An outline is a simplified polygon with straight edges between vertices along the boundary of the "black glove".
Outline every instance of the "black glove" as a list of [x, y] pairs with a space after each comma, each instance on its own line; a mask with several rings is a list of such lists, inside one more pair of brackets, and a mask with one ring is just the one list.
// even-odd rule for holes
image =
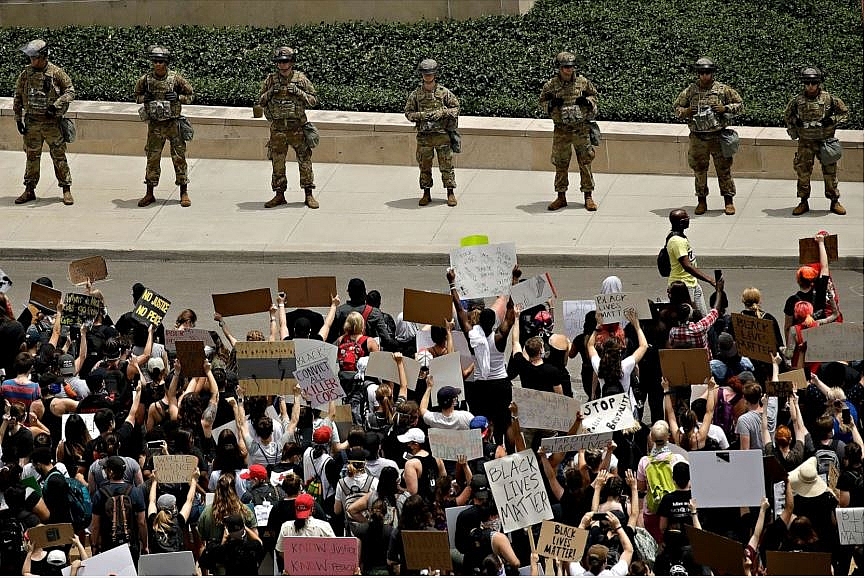
[[154, 99], [152, 94], [150, 93], [145, 93], [143, 96], [143, 102], [146, 103], [152, 102]]
[[550, 106], [554, 108], [556, 107], [560, 107], [564, 104], [564, 100], [562, 98], [558, 98], [554, 97], [549, 100], [549, 102]]
[[53, 104], [48, 104], [46, 108], [46, 114], [49, 116], [56, 116], [57, 112], [57, 107]]
[[165, 93], [164, 97], [167, 101], [172, 102], [174, 102], [178, 100], [178, 94], [174, 91], [169, 91]]
[[17, 129], [18, 131], [21, 135], [25, 135], [27, 132], [27, 127], [24, 122], [23, 120], [16, 120]]
[[795, 122], [795, 125], [800, 128], [804, 126], [804, 125], [803, 121], [799, 118], [797, 118]]
[[828, 127], [834, 124], [834, 123], [833, 119], [829, 116], [827, 116], [822, 119], [821, 120], [821, 125], [824, 127]]
[[581, 96], [577, 98], [576, 97], [575, 104], [578, 104], [576, 105], [590, 106], [590, 104], [586, 96]]

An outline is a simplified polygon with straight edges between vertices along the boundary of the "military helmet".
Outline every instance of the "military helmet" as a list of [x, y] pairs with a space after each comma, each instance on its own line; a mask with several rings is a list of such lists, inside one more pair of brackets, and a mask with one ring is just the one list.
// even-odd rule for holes
[[709, 72], [714, 72], [718, 69], [716, 65], [711, 59], [704, 57], [698, 59], [695, 63], [693, 67], [696, 72], [708, 71]]
[[50, 50], [47, 42], [42, 39], [34, 39], [21, 47], [20, 49], [27, 57], [43, 57], [47, 58], [49, 56]]
[[439, 66], [435, 60], [431, 59], [424, 59], [418, 64], [417, 70], [421, 75], [428, 74], [435, 74], [438, 72]]
[[287, 46], [282, 46], [273, 50], [272, 61], [275, 62], [294, 62], [296, 59], [296, 54], [295, 50]]
[[556, 57], [556, 66], [560, 68], [566, 66], [576, 66], [576, 56], [572, 53], [564, 51], [559, 53]]
[[152, 46], [149, 48], [149, 52], [148, 56], [151, 61], [169, 61], [171, 57], [171, 53], [167, 48], [160, 46]]
[[807, 67], [801, 70], [801, 81], [815, 81], [819, 83], [823, 81], [823, 74], [821, 70], [815, 67]]

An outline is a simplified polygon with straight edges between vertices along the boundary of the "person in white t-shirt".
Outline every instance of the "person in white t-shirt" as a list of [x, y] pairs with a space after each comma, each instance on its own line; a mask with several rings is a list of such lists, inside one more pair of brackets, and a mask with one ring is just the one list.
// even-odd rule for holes
[[[648, 342], [640, 326], [636, 311], [632, 308], [628, 308], [625, 312], [625, 316], [628, 321], [636, 329], [638, 340], [638, 348], [629, 356], [621, 358], [622, 345], [615, 339], [609, 339], [605, 341], [600, 355], [595, 348], [595, 339], [597, 331], [593, 332], [588, 341], [587, 350], [593, 368], [598, 378], [599, 391], [594, 392], [593, 399], [621, 392], [628, 393], [633, 408], [637, 408], [636, 399], [631, 388], [631, 375], [639, 362], [648, 350]], [[598, 325], [602, 325], [603, 320], [600, 313], [596, 313]], [[618, 379], [618, 384], [613, 382]]]
[[474, 416], [471, 412], [456, 409], [461, 389], [448, 385], [439, 389], [437, 393], [437, 400], [440, 411], [436, 412], [428, 410], [430, 394], [433, 388], [433, 377], [428, 377], [428, 386], [422, 398], [419, 408], [419, 414], [427, 425], [431, 428], [453, 429], [457, 430], [469, 429]]

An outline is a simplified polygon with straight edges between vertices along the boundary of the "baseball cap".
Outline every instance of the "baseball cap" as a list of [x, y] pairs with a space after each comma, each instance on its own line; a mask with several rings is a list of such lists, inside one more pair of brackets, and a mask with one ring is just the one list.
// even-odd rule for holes
[[27, 330], [25, 335], [25, 339], [28, 347], [34, 346], [40, 342], [41, 338], [41, 334], [38, 328], [32, 325]]
[[733, 337], [729, 333], [723, 332], [718, 335], [717, 343], [720, 357], [734, 357], [737, 353], [736, 344]]
[[461, 389], [455, 387], [449, 386], [443, 386], [437, 393], [437, 397], [439, 405], [441, 405], [454, 398], [457, 398], [461, 392]]
[[471, 421], [469, 425], [470, 429], [482, 429], [482, 436], [486, 436], [490, 424], [488, 420], [485, 416], [475, 416]]
[[260, 464], [254, 464], [248, 467], [248, 471], [240, 474], [240, 478], [246, 480], [267, 480], [268, 476], [266, 468]]
[[470, 485], [474, 497], [481, 498], [489, 497], [490, 493], [490, 489], [487, 476], [483, 474], [476, 474], [472, 477]]
[[326, 444], [330, 442], [333, 433], [332, 429], [328, 426], [322, 425], [315, 430], [313, 434], [313, 442], [316, 444]]
[[67, 561], [66, 556], [63, 550], [59, 549], [55, 549], [50, 551], [46, 557], [46, 561], [49, 565], [61, 567], [67, 565]]
[[163, 494], [158, 498], [156, 506], [160, 510], [173, 510], [176, 506], [176, 497], [171, 494]]
[[147, 371], [153, 371], [157, 369], [164, 372], [165, 367], [164, 360], [160, 357], [151, 357], [147, 363]]
[[301, 493], [295, 500], [295, 517], [298, 519], [306, 519], [311, 516], [314, 506], [314, 499], [311, 494]]
[[424, 443], [425, 439], [425, 434], [421, 429], [417, 428], [410, 428], [405, 434], [397, 436], [398, 441], [401, 443], [410, 443], [412, 442], [420, 444]]
[[75, 371], [74, 366], [74, 360], [73, 356], [68, 354], [64, 354], [59, 357], [59, 362], [60, 374], [63, 376], [70, 376], [74, 375]]

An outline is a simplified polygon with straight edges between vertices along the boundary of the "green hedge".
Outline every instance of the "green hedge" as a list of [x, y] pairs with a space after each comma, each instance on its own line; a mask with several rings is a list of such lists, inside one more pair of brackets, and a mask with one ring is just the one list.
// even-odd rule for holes
[[849, 128], [863, 128], [863, 31], [861, 5], [858, 1], [800, 0], [723, 1], [709, 0], [630, 2], [599, 0], [539, 0], [526, 16], [493, 16], [465, 21], [420, 22], [411, 24], [357, 22], [273, 28], [212, 28], [196, 27], [148, 28], [77, 27], [50, 31], [43, 29], [0, 29], [0, 95], [11, 96], [15, 79], [26, 59], [16, 48], [34, 37], [44, 37], [55, 46], [52, 60], [65, 68], [74, 79], [79, 99], [129, 101], [136, 78], [150, 67], [144, 51], [151, 42], [167, 45], [177, 56], [173, 66], [189, 78], [197, 91], [197, 103], [250, 107], [264, 74], [273, 69], [268, 56], [274, 46], [286, 44], [299, 48], [298, 66], [317, 86], [324, 109], [397, 112], [403, 110], [406, 94], [418, 82], [414, 69], [420, 58], [433, 57], [443, 65], [441, 80], [460, 97], [464, 115], [538, 117], [537, 96], [544, 81], [553, 74], [552, 57], [563, 48], [579, 54], [582, 72], [596, 84], [601, 94], [601, 115], [604, 120], [671, 122], [671, 101], [693, 77], [687, 66], [701, 55], [712, 57], [720, 66], [718, 78], [738, 89], [746, 104], [741, 124], [779, 127], [781, 114], [789, 98], [799, 89], [798, 70], [805, 65], [819, 65], [827, 72], [827, 88], [846, 102], [851, 110]]

